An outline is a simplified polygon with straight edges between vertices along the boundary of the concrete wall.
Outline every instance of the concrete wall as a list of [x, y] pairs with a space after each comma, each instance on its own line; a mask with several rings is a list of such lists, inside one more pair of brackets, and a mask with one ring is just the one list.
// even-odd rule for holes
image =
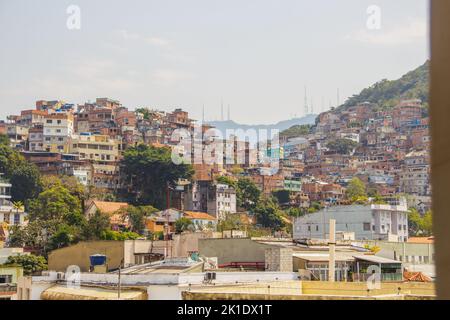
[[265, 265], [266, 271], [287, 272], [293, 272], [293, 250], [288, 248], [279, 248], [270, 248], [265, 250]]
[[217, 257], [219, 265], [233, 262], [265, 262], [265, 250], [273, 246], [262, 244], [247, 238], [245, 239], [239, 238], [241, 239], [199, 239], [198, 247], [199, 247], [199, 254], [207, 257]]
[[55, 250], [50, 253], [48, 259], [48, 269], [51, 271], [66, 272], [68, 266], [73, 265], [79, 266], [82, 272], [89, 272], [90, 263], [89, 256], [95, 254], [103, 254], [107, 256], [108, 269], [114, 269], [118, 268], [121, 261], [124, 257], [124, 241], [91, 241], [89, 242], [81, 242], [75, 245], [68, 247]]
[[[433, 263], [435, 259], [435, 249], [433, 244], [404, 243], [391, 242], [381, 241], [357, 241], [356, 243], [364, 244], [368, 244], [372, 246], [377, 246], [384, 250], [392, 252], [392, 256], [385, 258], [400, 260], [400, 256], [402, 262], [413, 262], [408, 260], [404, 257], [427, 257], [428, 263]], [[423, 264], [427, 264], [426, 260], [422, 258]], [[415, 262], [418, 264], [420, 262]]]
[[174, 249], [173, 256], [176, 257], [187, 257], [190, 252], [199, 252], [199, 244], [198, 246], [199, 239], [206, 239], [207, 235], [204, 233], [197, 232], [199, 233], [189, 233], [178, 235], [173, 236], [174, 245]]
[[289, 281], [287, 282], [278, 282], [232, 286], [221, 286], [213, 288], [203, 288], [188, 290], [182, 293], [183, 299], [190, 300], [216, 300], [220, 299], [231, 300], [341, 300], [388, 299], [394, 299], [405, 300], [412, 295], [417, 299], [432, 299], [435, 294], [435, 288], [433, 283], [385, 283], [381, 285], [381, 289], [368, 291], [366, 283], [318, 282], [320, 281]]

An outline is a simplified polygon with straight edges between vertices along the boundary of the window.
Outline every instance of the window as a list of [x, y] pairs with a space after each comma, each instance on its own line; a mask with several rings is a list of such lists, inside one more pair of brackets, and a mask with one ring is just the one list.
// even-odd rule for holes
[[3, 221], [9, 224], [10, 220], [10, 214], [8, 213], [4, 213], [4, 216]]
[[320, 231], [319, 230], [319, 226], [316, 226], [316, 232]]
[[20, 224], [20, 214], [16, 213], [15, 215], [14, 213], [14, 225], [16, 225]]
[[363, 230], [366, 231], [371, 231], [371, 224], [369, 223], [364, 223], [363, 226]]
[[12, 283], [12, 275], [0, 275], [0, 284], [7, 284]]

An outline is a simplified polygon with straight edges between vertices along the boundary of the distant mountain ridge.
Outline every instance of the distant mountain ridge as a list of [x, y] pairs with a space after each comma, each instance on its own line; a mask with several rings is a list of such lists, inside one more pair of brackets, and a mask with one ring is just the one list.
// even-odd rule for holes
[[347, 108], [365, 102], [375, 103], [382, 107], [394, 107], [400, 100], [409, 99], [420, 99], [427, 107], [429, 99], [429, 73], [430, 61], [428, 60], [421, 66], [412, 71], [409, 72], [397, 80], [382, 80], [363, 90], [358, 94], [351, 97], [341, 106], [338, 108]]
[[299, 118], [295, 118], [278, 122], [279, 123], [264, 125], [265, 124], [254, 125], [240, 124], [235, 122], [231, 120], [225, 121], [213, 121], [207, 122], [209, 125], [213, 126], [219, 130], [225, 135], [226, 130], [235, 130], [239, 129], [246, 130], [251, 129], [258, 130], [262, 129], [271, 130], [276, 130], [283, 131], [297, 125], [314, 125], [317, 115], [309, 115]]

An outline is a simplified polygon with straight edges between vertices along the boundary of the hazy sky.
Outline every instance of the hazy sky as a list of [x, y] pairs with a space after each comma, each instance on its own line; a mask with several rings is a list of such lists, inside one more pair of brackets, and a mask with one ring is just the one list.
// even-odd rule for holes
[[[169, 110], [180, 106], [200, 120], [204, 104], [207, 120], [220, 119], [222, 98], [226, 109], [230, 104], [232, 120], [244, 123], [270, 123], [304, 114], [304, 86], [308, 87], [308, 104], [312, 98], [316, 113], [337, 103], [337, 88], [340, 88], [341, 101], [365, 87], [383, 78], [394, 79], [424, 63], [429, 56], [428, 39], [428, 1], [424, 0], [193, 0], [133, 0], [123, 1], [101, 0], [0, 0], [0, 119], [26, 108], [33, 108], [36, 99], [59, 99], [74, 103], [80, 103], [100, 97], [109, 97], [120, 100], [127, 107], [147, 106]], [[66, 26], [68, 6], [74, 4], [81, 8], [81, 30], [69, 30]], [[369, 30], [365, 24], [368, 18], [367, 9], [371, 4], [381, 7], [381, 30]]]

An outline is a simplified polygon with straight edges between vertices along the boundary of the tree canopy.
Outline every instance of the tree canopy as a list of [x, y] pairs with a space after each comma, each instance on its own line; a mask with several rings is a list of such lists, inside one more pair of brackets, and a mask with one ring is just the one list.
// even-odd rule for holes
[[355, 141], [347, 139], [338, 139], [336, 140], [331, 141], [326, 145], [331, 151], [335, 152], [339, 154], [346, 155], [350, 154], [358, 144]]
[[8, 179], [13, 186], [11, 193], [12, 199], [14, 201], [20, 201], [26, 204], [28, 200], [36, 197], [42, 190], [41, 176], [37, 167], [34, 165], [26, 161], [24, 157], [18, 152], [10, 147], [7, 143], [7, 138], [0, 138], [0, 172], [3, 173], [5, 178]]
[[357, 200], [355, 199], [363, 197], [367, 198], [366, 187], [365, 185], [359, 178], [355, 177], [349, 182], [346, 192], [348, 198], [352, 200]]
[[151, 205], [158, 208], [165, 208], [165, 197], [167, 185], [173, 189], [179, 179], [187, 179], [191, 178], [194, 172], [191, 165], [185, 164], [175, 165], [172, 160], [170, 148], [158, 148], [141, 144], [141, 145], [127, 149], [121, 162], [121, 166], [124, 177], [128, 185], [127, 195], [131, 202], [140, 205]]
[[45, 258], [41, 256], [31, 255], [20, 255], [10, 256], [5, 263], [6, 266], [21, 266], [24, 271], [24, 275], [28, 276], [34, 273], [42, 271], [47, 270], [47, 262]]
[[282, 217], [282, 211], [279, 207], [277, 203], [271, 198], [265, 199], [259, 202], [255, 210], [257, 221], [261, 225], [266, 228], [270, 228], [276, 231], [280, 231], [284, 227], [284, 223]]
[[246, 178], [242, 178], [238, 180], [236, 185], [237, 203], [238, 206], [243, 208], [247, 210], [253, 210], [257, 205], [259, 201], [261, 196], [261, 192], [258, 188], [250, 179]]
[[290, 138], [294, 138], [302, 136], [304, 136], [310, 133], [312, 126], [310, 125], [296, 125], [292, 127], [283, 131], [280, 133], [280, 137]]
[[426, 212], [423, 216], [415, 209], [413, 207], [408, 214], [409, 227], [409, 231], [411, 236], [431, 236], [433, 232], [432, 213], [431, 211]]

